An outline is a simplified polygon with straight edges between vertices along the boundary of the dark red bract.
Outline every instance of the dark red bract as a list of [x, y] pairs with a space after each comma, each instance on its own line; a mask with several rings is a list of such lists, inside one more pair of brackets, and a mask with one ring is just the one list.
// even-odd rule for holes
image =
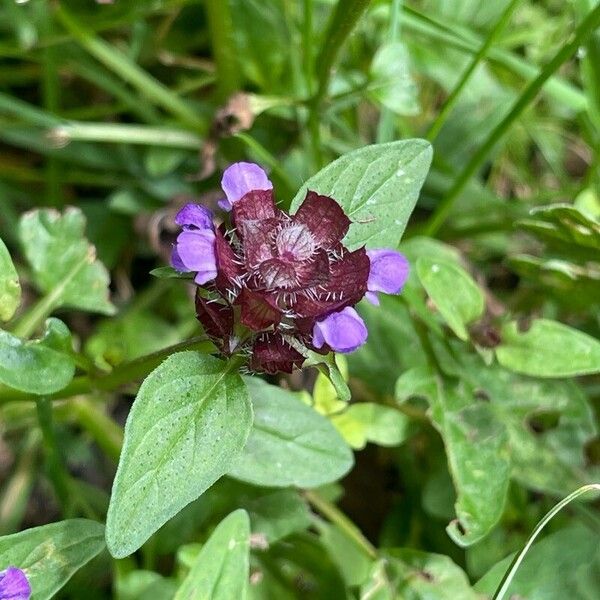
[[[350, 253], [341, 242], [352, 222], [333, 199], [310, 191], [295, 215], [291, 216], [276, 208], [272, 190], [256, 190], [248, 193], [233, 205], [231, 231], [221, 227], [216, 232], [215, 250], [218, 275], [211, 285], [205, 287], [208, 293], [198, 290], [196, 304], [197, 314], [207, 333], [224, 353], [231, 353], [239, 342], [246, 345], [250, 351], [252, 369], [272, 373], [279, 371], [291, 372], [294, 366], [300, 366], [305, 358], [296, 348], [301, 345], [312, 350], [317, 350], [312, 344], [312, 332], [316, 321], [359, 302], [367, 290], [370, 262], [364, 247]], [[247, 328], [245, 332], [234, 332], [234, 323], [238, 321]], [[327, 346], [317, 351], [328, 351]], [[234, 318], [239, 310], [239, 319]]]

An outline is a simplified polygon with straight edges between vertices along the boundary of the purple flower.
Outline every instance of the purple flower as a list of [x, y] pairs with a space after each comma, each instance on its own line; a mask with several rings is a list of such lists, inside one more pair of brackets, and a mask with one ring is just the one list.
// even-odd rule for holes
[[220, 201], [219, 206], [225, 210], [229, 211], [235, 202], [239, 200], [249, 192], [259, 190], [272, 190], [273, 186], [263, 169], [254, 163], [240, 162], [233, 164], [224, 171], [221, 183], [222, 188], [226, 195], [226, 199]]
[[178, 212], [175, 218], [175, 222], [185, 230], [205, 230], [203, 229], [213, 230], [213, 217], [212, 213], [209, 209], [202, 205], [192, 203], [188, 203]]
[[367, 285], [368, 292], [364, 295], [372, 304], [379, 305], [379, 300], [375, 292], [383, 292], [389, 294], [396, 294], [400, 292], [409, 275], [409, 263], [405, 256], [395, 250], [387, 249], [375, 249], [373, 250], [368, 250], [367, 254], [370, 260], [370, 270]]
[[368, 333], [365, 323], [355, 310], [351, 307], [347, 307], [342, 310], [331, 314], [321, 321], [317, 321], [314, 326], [313, 333], [313, 345], [317, 348], [321, 348], [326, 344], [333, 350], [338, 352], [347, 353], [354, 351], [366, 341]]
[[31, 596], [31, 587], [25, 574], [22, 570], [10, 565], [5, 571], [0, 572], [0, 600], [29, 600]]

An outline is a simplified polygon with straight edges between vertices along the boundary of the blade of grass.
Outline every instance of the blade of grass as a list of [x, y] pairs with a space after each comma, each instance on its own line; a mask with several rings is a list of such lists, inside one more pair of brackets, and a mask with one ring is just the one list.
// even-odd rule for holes
[[425, 227], [425, 234], [431, 236], [435, 235], [450, 213], [455, 202], [471, 178], [485, 162], [490, 152], [505, 134], [513, 123], [534, 100], [546, 82], [554, 72], [575, 53], [588, 36], [600, 25], [600, 5], [597, 5], [577, 27], [568, 43], [563, 46], [545, 66], [537, 77], [528, 84], [513, 104], [507, 114], [490, 133], [483, 144], [472, 157], [463, 170], [458, 176], [446, 196], [438, 206]]
[[439, 111], [426, 136], [429, 141], [433, 141], [437, 136], [448, 116], [453, 109], [462, 91], [470, 79], [476, 68], [486, 57], [493, 44], [507, 25], [512, 15], [520, 0], [511, 0], [507, 5], [493, 28], [489, 32], [485, 41], [473, 58]]
[[195, 128], [202, 127], [193, 109], [186, 102], [132, 61], [126, 55], [96, 36], [81, 24], [61, 4], [56, 7], [55, 13], [59, 21], [71, 34], [79, 44], [97, 60], [135, 88], [150, 101], [163, 108], [189, 127]]
[[205, 0], [204, 4], [208, 22], [214, 59], [216, 63], [219, 95], [219, 101], [223, 101], [240, 87], [241, 76], [239, 70], [231, 10], [229, 0]]
[[584, 494], [593, 491], [600, 492], [600, 484], [592, 484], [581, 487], [565, 498], [549, 511], [538, 524], [522, 549], [515, 557], [508, 570], [501, 581], [498, 588], [491, 600], [502, 600], [509, 588], [519, 567], [525, 558], [529, 550], [538, 536], [549, 521], [564, 508], [569, 504]]
[[[404, 5], [403, 24], [406, 29], [424, 36], [433, 41], [440, 42], [450, 47], [467, 53], [474, 54], [480, 49], [482, 42], [480, 37], [472, 33], [467, 34], [464, 30], [460, 36], [447, 25], [419, 12], [412, 8]], [[584, 93], [576, 87], [558, 76], [553, 75], [544, 88], [545, 95], [577, 111], [587, 110], [587, 100]], [[489, 52], [488, 59], [522, 79], [529, 80], [540, 74], [540, 68], [501, 48], [492, 47]]]

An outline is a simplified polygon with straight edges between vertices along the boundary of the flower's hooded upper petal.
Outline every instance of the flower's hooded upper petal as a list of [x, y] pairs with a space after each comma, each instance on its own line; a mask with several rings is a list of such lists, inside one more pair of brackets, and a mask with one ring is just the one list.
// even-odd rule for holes
[[[257, 190], [272, 190], [273, 186], [263, 169], [254, 163], [239, 162], [233, 164], [224, 171], [221, 183], [222, 188], [226, 195], [228, 203], [232, 206], [249, 192]], [[226, 208], [225, 203], [220, 206]]]
[[255, 342], [252, 349], [252, 354], [249, 367], [254, 371], [272, 374], [279, 372], [291, 373], [294, 367], [300, 367], [305, 359], [299, 352], [286, 343], [282, 336], [277, 333], [271, 333], [260, 336]]
[[313, 333], [313, 345], [318, 348], [322, 347], [326, 344], [333, 350], [338, 352], [347, 353], [354, 351], [366, 341], [368, 333], [365, 323], [355, 310], [350, 307], [346, 307], [341, 311], [330, 314], [324, 320], [315, 322]]
[[331, 248], [340, 242], [347, 232], [351, 222], [344, 212], [342, 208], [336, 201], [329, 197], [320, 195], [312, 191], [308, 191], [304, 201], [292, 218], [294, 222], [306, 225], [310, 231], [318, 247], [325, 248]]
[[314, 294], [299, 295], [294, 308], [300, 317], [317, 317], [355, 304], [361, 300], [367, 290], [367, 280], [370, 266], [368, 258], [364, 247], [352, 252], [346, 252], [341, 259], [334, 262], [330, 265], [330, 276], [328, 282], [317, 286]]
[[179, 258], [186, 270], [198, 273], [196, 274], [195, 283], [202, 284], [214, 279], [217, 275], [217, 268], [215, 252], [215, 233], [208, 230], [188, 230], [180, 233], [177, 239], [177, 244], [176, 251]]
[[370, 261], [370, 269], [367, 286], [369, 293], [367, 297], [370, 301], [373, 301], [373, 292], [383, 292], [389, 294], [396, 294], [400, 292], [409, 275], [410, 266], [406, 257], [399, 252], [389, 249], [376, 249], [366, 251]]
[[25, 574], [21, 569], [11, 566], [4, 571], [0, 572], [0, 600], [29, 600], [31, 596], [31, 587]]
[[175, 221], [177, 224], [185, 229], [206, 229], [211, 230], [214, 228], [213, 221], [213, 217], [212, 213], [209, 209], [202, 205], [192, 203], [188, 203], [176, 214]]

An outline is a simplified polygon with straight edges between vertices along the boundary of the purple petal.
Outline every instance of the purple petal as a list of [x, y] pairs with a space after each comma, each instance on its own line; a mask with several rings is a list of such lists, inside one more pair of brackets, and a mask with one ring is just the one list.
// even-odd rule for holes
[[364, 296], [367, 300], [367, 301], [376, 306], [380, 306], [380, 301], [376, 293], [369, 291], [367, 291]]
[[[389, 294], [396, 294], [400, 292], [409, 275], [410, 267], [407, 258], [397, 251], [389, 249], [377, 249], [373, 250], [368, 250], [367, 254], [370, 260], [370, 271], [367, 286], [369, 292], [383, 292]], [[367, 299], [375, 304], [379, 302], [373, 302], [373, 294], [369, 294]]]
[[230, 201], [226, 198], [225, 198], [218, 200], [217, 204], [222, 210], [226, 212], [230, 212], [231, 211], [233, 206]]
[[256, 190], [271, 190], [273, 187], [264, 170], [254, 163], [239, 162], [233, 164], [224, 171], [221, 183], [222, 188], [225, 193], [230, 204], [232, 204], [239, 200], [249, 192]]
[[31, 596], [31, 587], [24, 572], [16, 567], [10, 566], [4, 571], [0, 573], [0, 600], [28, 600]]
[[333, 350], [338, 352], [347, 353], [354, 351], [366, 341], [368, 333], [365, 323], [354, 309], [350, 307], [346, 307], [342, 311], [336, 312], [331, 314], [323, 320], [316, 323], [313, 330], [313, 345], [317, 348], [322, 347], [325, 343], [330, 346]]
[[207, 230], [192, 230], [180, 233], [177, 239], [177, 243], [176, 252], [182, 264], [187, 271], [198, 272], [194, 282], [200, 284], [205, 283], [213, 279], [217, 276], [217, 270], [215, 250], [215, 236], [214, 232]]
[[177, 249], [175, 244], [172, 249], [171, 258], [170, 262], [172, 267], [179, 272], [183, 273], [188, 271], [188, 270], [183, 263]]
[[206, 229], [213, 230], [213, 216], [211, 211], [204, 206], [192, 203], [188, 203], [178, 212], [175, 218], [176, 223], [185, 229]]

